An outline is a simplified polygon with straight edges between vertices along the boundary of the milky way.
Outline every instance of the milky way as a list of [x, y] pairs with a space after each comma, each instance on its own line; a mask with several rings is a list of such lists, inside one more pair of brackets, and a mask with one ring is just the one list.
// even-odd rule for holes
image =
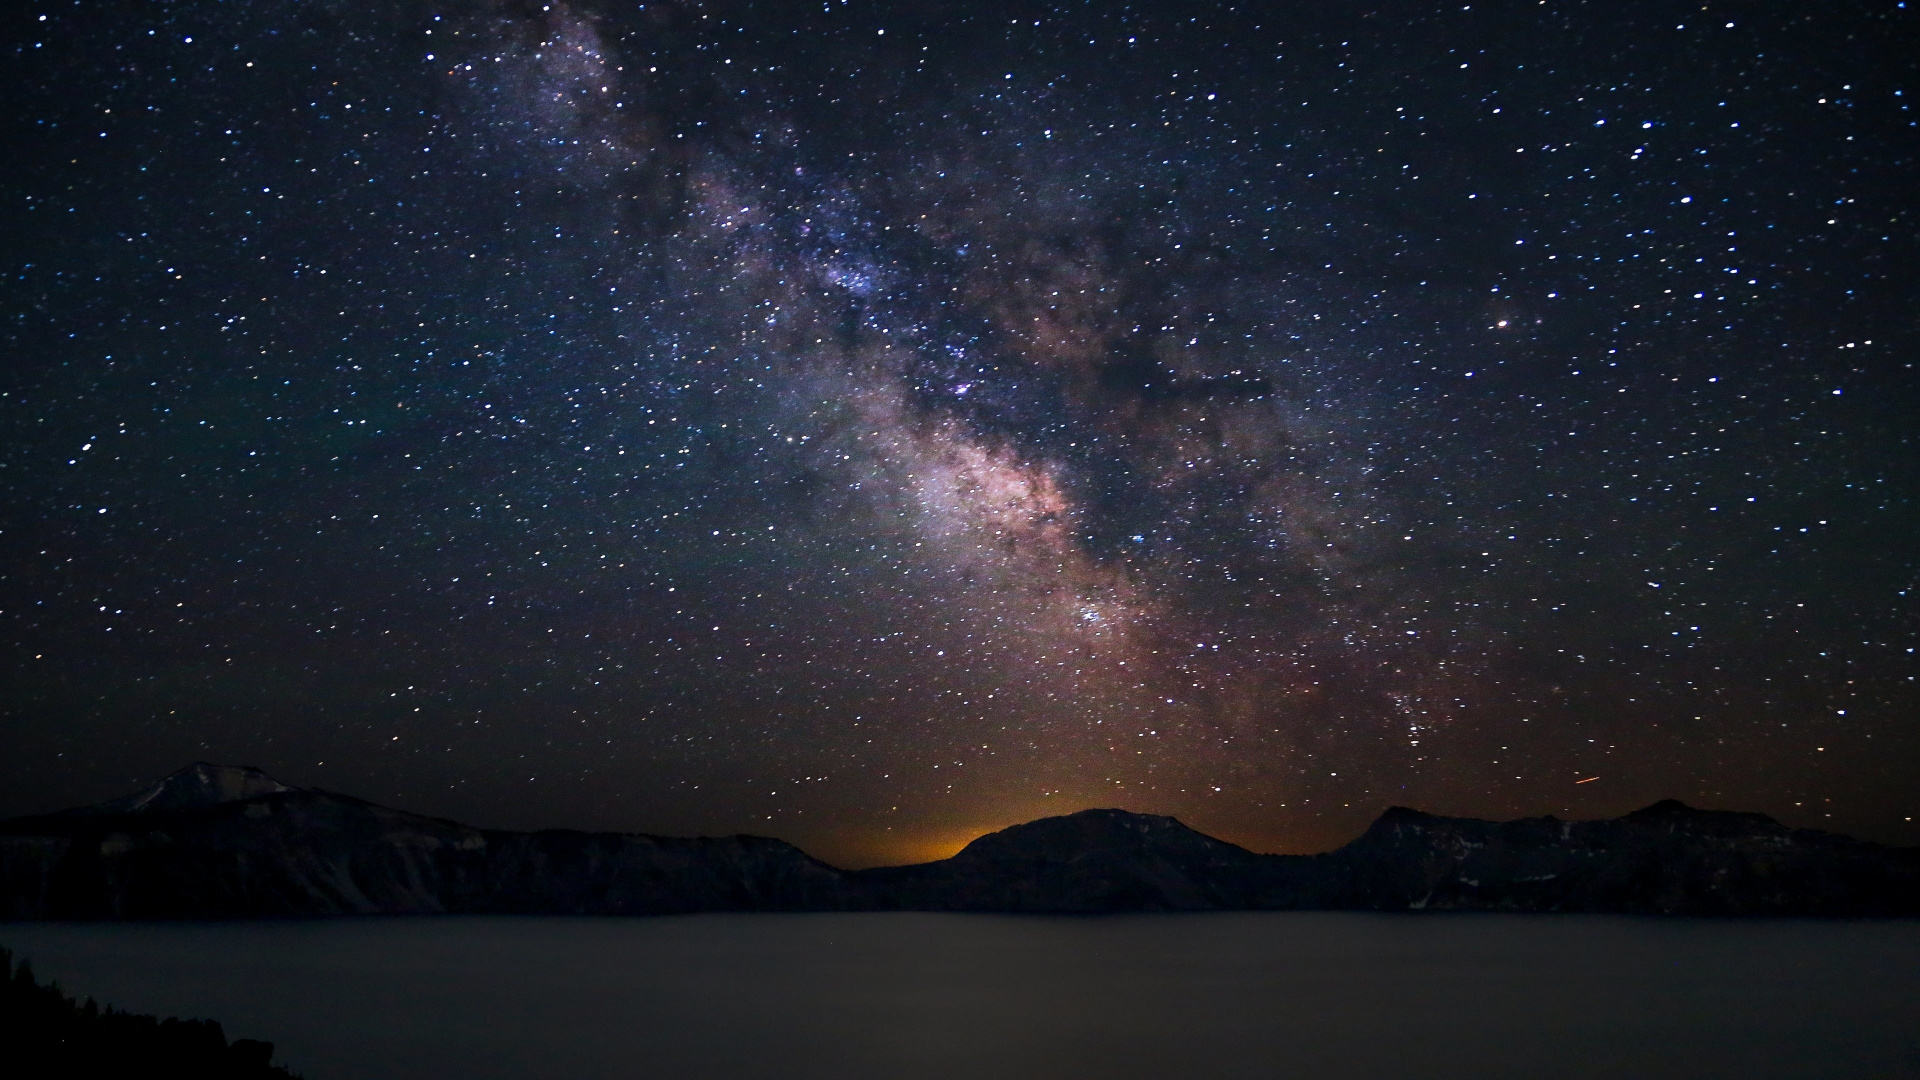
[[993, 826], [1102, 804], [1163, 813], [1269, 851], [1332, 845], [1392, 802], [1456, 813], [1602, 815], [1668, 796], [1915, 843], [1915, 643], [1915, 16], [1896, 2], [1783, 9], [1575, 3], [1424, 5], [551, 3], [263, 3], [51, 4], [11, 15], [0, 535], [0, 811], [24, 812], [108, 795], [194, 758], [259, 764], [278, 776], [485, 824], [778, 834], [848, 864], [932, 857]]

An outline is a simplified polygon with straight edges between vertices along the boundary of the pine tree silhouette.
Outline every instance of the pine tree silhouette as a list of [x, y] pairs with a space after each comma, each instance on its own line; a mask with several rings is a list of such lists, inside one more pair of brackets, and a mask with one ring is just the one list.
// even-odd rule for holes
[[195, 1080], [297, 1080], [290, 1072], [272, 1065], [273, 1044], [249, 1039], [228, 1040], [218, 1022], [137, 1015], [98, 1005], [90, 998], [82, 1004], [66, 996], [55, 983], [40, 984], [27, 960], [15, 961], [13, 952], [0, 946], [0, 1075], [25, 1080], [149, 1076], [180, 1077]]

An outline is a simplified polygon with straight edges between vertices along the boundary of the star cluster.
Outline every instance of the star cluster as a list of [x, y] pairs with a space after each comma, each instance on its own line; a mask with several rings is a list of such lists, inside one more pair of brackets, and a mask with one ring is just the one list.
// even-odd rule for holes
[[778, 834], [849, 865], [938, 856], [989, 827], [1100, 804], [1164, 813], [1267, 851], [1330, 846], [1392, 802], [1456, 813], [1602, 815], [1670, 795], [1913, 843], [1916, 693], [1914, 371], [1916, 19], [1900, 2], [1781, 8], [1551, 2], [1435, 5], [699, 3], [117, 4], [85, 0], [12, 13], [0, 389], [0, 775], [13, 813], [104, 796], [194, 757], [257, 763], [282, 776], [483, 824]]

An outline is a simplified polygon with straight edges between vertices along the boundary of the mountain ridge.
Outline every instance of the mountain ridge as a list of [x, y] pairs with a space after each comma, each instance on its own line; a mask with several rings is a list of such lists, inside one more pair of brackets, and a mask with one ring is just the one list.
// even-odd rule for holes
[[1762, 814], [1701, 810], [1668, 799], [1612, 819], [1568, 822], [1549, 816], [1498, 822], [1390, 807], [1350, 843], [1318, 855], [1263, 855], [1200, 832], [1169, 816], [1096, 808], [1022, 823], [978, 837], [948, 859], [906, 866], [843, 871], [779, 839], [746, 835], [690, 838], [556, 829], [527, 832], [481, 829], [322, 790], [284, 785], [258, 769], [196, 762], [134, 795], [72, 810], [0, 821], [0, 918], [212, 918], [406, 913], [661, 914], [713, 911], [931, 910], [1077, 913], [1230, 910], [1449, 910], [1731, 915], [1920, 915], [1920, 849], [1891, 848], [1830, 833], [1790, 828]]

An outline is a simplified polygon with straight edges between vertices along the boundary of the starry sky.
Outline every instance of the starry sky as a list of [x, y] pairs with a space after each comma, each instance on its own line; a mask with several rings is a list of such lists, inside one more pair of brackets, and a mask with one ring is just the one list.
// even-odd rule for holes
[[195, 759], [260, 765], [280, 778], [483, 825], [779, 835], [844, 866], [938, 858], [986, 829], [1098, 805], [1161, 813], [1263, 851], [1317, 851], [1347, 840], [1390, 803], [1477, 816], [1609, 816], [1666, 796], [1904, 843], [1920, 843], [1916, 217], [1920, 32], [1906, 3], [1125, 3], [178, 0], [49, 0], [8, 8], [0, 290], [0, 814], [115, 796]]

